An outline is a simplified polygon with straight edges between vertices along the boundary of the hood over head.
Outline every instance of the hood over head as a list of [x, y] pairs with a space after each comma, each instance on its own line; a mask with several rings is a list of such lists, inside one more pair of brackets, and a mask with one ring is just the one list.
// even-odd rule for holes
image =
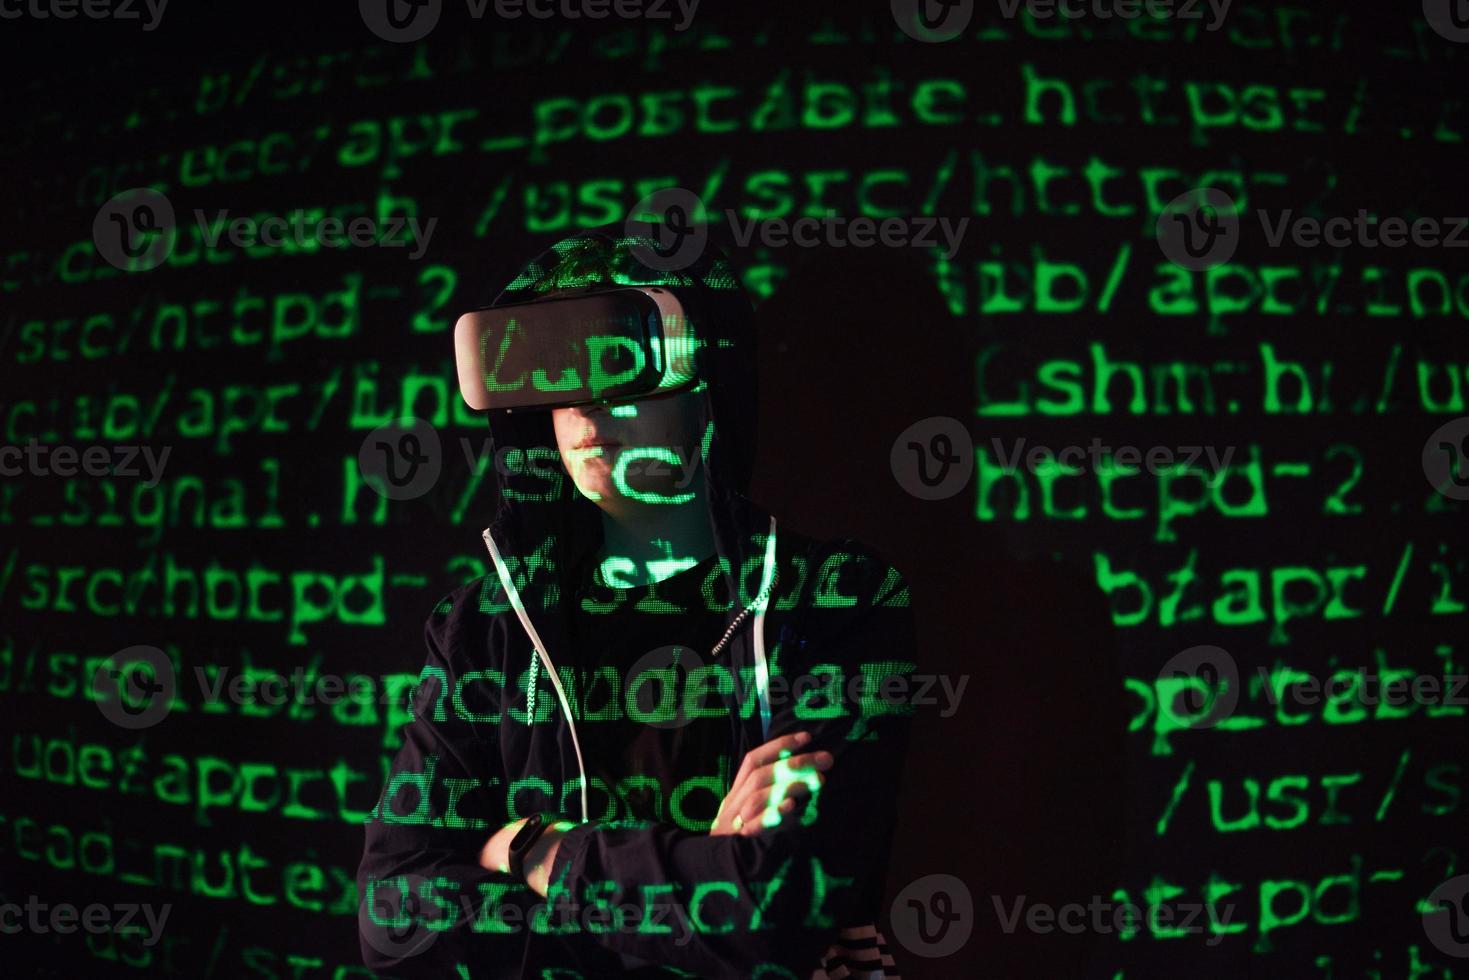
[[[524, 266], [490, 306], [497, 306], [635, 286], [656, 286], [676, 292], [700, 339], [694, 358], [710, 423], [700, 450], [716, 547], [729, 564], [731, 596], [754, 595], [736, 580], [754, 546], [749, 533], [767, 530], [744, 497], [754, 461], [756, 421], [756, 373], [752, 307], [727, 257], [711, 241], [688, 267], [662, 272], [639, 261], [639, 251], [657, 246], [657, 226], [647, 222], [628, 222], [584, 230], [558, 242]], [[503, 554], [517, 556], [529, 570], [544, 568], [553, 573], [563, 595], [566, 576], [601, 545], [601, 516], [597, 506], [581, 495], [561, 463], [549, 409], [488, 413], [497, 501], [490, 531]]]

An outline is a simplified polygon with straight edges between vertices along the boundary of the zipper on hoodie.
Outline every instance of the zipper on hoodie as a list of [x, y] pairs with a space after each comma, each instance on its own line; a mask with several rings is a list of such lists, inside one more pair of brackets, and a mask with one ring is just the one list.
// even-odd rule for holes
[[779, 569], [773, 569], [772, 579], [768, 587], [760, 592], [731, 622], [720, 639], [711, 649], [709, 655], [712, 660], [728, 643], [735, 632], [749, 616], [775, 589], [779, 580]]

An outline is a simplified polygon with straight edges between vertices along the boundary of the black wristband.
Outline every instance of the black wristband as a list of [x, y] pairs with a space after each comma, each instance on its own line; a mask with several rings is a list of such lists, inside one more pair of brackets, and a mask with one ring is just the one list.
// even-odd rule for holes
[[524, 868], [525, 858], [540, 837], [553, 823], [554, 815], [546, 812], [538, 812], [527, 818], [525, 822], [510, 843], [508, 862], [510, 874], [521, 881], [525, 881]]

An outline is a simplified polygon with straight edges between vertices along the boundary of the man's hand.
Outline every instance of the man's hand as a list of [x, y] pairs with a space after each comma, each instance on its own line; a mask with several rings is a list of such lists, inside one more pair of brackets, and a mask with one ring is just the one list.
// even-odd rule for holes
[[[747, 753], [709, 831], [710, 835], [742, 834], [751, 835], [780, 825], [803, 807], [802, 820], [808, 823], [815, 817], [815, 800], [835, 759], [830, 752], [822, 751], [796, 755], [794, 751], [810, 742], [810, 733], [801, 732], [773, 739]], [[543, 832], [527, 856], [525, 863], [527, 881], [532, 890], [544, 897], [549, 883], [549, 873], [562, 836], [575, 824], [560, 821]], [[504, 825], [486, 841], [478, 861], [486, 869], [508, 873], [509, 846], [524, 822], [524, 818]]]
[[723, 800], [709, 833], [713, 835], [739, 834], [750, 835], [778, 826], [804, 804], [803, 822], [808, 823], [815, 818], [816, 797], [834, 760], [831, 753], [824, 751], [795, 755], [795, 750], [809, 743], [812, 737], [805, 731], [770, 740], [747, 753], [727, 795]]
[[[526, 881], [531, 890], [545, 898], [548, 891], [550, 870], [557, 852], [561, 836], [575, 825], [568, 821], [557, 821], [543, 831], [526, 856], [524, 863]], [[489, 870], [509, 873], [509, 845], [528, 818], [523, 818], [505, 825], [490, 837], [482, 849], [479, 860], [481, 866]]]

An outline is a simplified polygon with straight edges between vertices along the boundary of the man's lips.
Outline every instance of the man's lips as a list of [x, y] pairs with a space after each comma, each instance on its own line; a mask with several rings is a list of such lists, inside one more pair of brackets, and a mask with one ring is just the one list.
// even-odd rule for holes
[[574, 445], [573, 449], [578, 450], [587, 450], [595, 448], [614, 447], [619, 447], [622, 445], [619, 441], [598, 437], [594, 437], [581, 440]]

